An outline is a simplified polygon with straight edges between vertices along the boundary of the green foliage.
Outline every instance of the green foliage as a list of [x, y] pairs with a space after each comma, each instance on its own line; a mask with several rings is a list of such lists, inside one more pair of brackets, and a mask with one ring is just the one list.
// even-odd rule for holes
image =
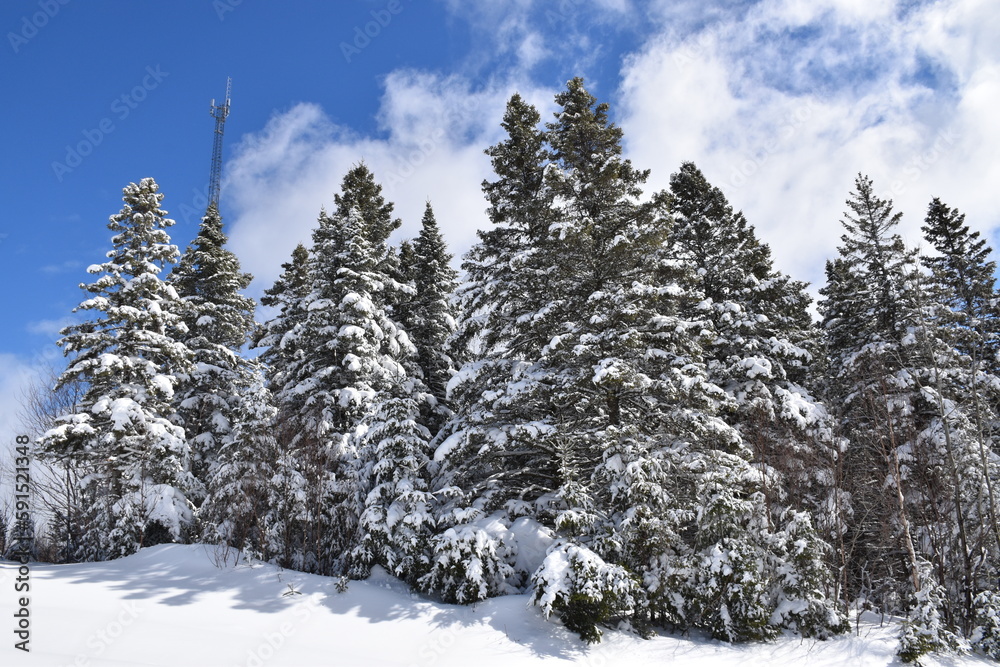
[[533, 603], [541, 608], [546, 616], [556, 613], [564, 625], [588, 643], [599, 643], [603, 634], [598, 626], [606, 624], [614, 619], [625, 619], [631, 616], [642, 596], [641, 587], [635, 577], [624, 567], [607, 563], [592, 551], [583, 547], [567, 543], [550, 550], [543, 564], [532, 577]]
[[430, 571], [418, 580], [420, 587], [426, 592], [438, 595], [444, 602], [458, 604], [471, 604], [505, 592], [505, 579], [512, 574], [512, 569], [500, 555], [502, 544], [482, 530], [469, 525], [459, 525], [448, 529], [434, 537], [431, 542], [431, 558]]
[[925, 561], [921, 565], [921, 589], [913, 595], [913, 606], [907, 618], [903, 621], [899, 647], [897, 652], [902, 662], [920, 664], [920, 658], [930, 653], [955, 651], [963, 647], [963, 643], [947, 625], [942, 613], [945, 603], [945, 589], [932, 577], [930, 564]]
[[1000, 661], [1000, 593], [992, 590], [987, 590], [980, 593], [974, 600], [975, 618], [975, 629], [972, 635], [972, 642], [973, 646], [995, 660]]

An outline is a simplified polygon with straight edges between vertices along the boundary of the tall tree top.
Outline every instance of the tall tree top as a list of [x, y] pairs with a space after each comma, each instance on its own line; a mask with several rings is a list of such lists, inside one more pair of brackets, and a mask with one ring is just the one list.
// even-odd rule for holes
[[251, 298], [241, 295], [239, 291], [247, 288], [252, 280], [252, 274], [242, 272], [238, 258], [224, 246], [228, 242], [216, 204], [212, 203], [203, 218], [198, 233], [171, 274], [171, 280], [179, 294], [189, 304], [188, 325], [197, 335], [206, 335], [211, 342], [236, 349], [244, 344], [248, 331], [252, 327], [255, 305]]
[[394, 205], [386, 201], [382, 195], [382, 186], [376, 182], [372, 171], [362, 162], [354, 167], [344, 176], [340, 194], [335, 194], [336, 212], [340, 217], [348, 218], [352, 208], [356, 208], [364, 222], [364, 231], [369, 244], [374, 249], [381, 248], [387, 241], [392, 232], [401, 226], [401, 219], [392, 217]]
[[108, 253], [109, 262], [104, 265], [109, 272], [120, 273], [137, 276], [147, 273], [158, 274], [166, 264], [176, 260], [179, 253], [177, 247], [171, 244], [169, 234], [164, 230], [174, 224], [174, 220], [166, 218], [167, 212], [159, 207], [164, 197], [153, 178], [143, 178], [139, 184], [131, 183], [123, 189], [123, 207], [118, 214], [110, 216], [108, 228], [117, 234], [111, 239], [115, 249]]
[[742, 291], [772, 277], [774, 271], [768, 246], [761, 243], [741, 212], [734, 212], [723, 192], [711, 184], [693, 162], [686, 162], [670, 178], [670, 190], [667, 200], [668, 208], [674, 219], [671, 241], [677, 251], [682, 252], [700, 270], [702, 290], [706, 296], [718, 302], [733, 298]]
[[272, 286], [266, 290], [261, 298], [261, 303], [266, 306], [279, 306], [283, 303], [304, 296], [308, 287], [308, 274], [307, 265], [309, 257], [308, 251], [303, 244], [299, 243], [294, 249], [289, 262], [282, 263], [282, 273]]
[[996, 263], [988, 258], [993, 251], [977, 231], [972, 231], [965, 223], [965, 215], [949, 207], [938, 198], [934, 198], [929, 206], [923, 229], [926, 239], [940, 255], [928, 256], [922, 259], [938, 280], [952, 289], [958, 302], [950, 304], [959, 307], [970, 315], [975, 315], [983, 301], [994, 297]]
[[552, 157], [562, 169], [580, 171], [579, 182], [588, 184], [577, 196], [583, 199], [602, 190], [616, 195], [636, 198], [641, 196], [640, 184], [646, 181], [650, 171], [636, 171], [630, 161], [621, 159], [621, 146], [622, 130], [608, 120], [607, 111], [609, 107], [607, 103], [597, 103], [596, 98], [585, 89], [582, 78], [577, 77], [567, 82], [567, 90], [556, 95], [556, 101], [563, 109], [555, 114], [556, 121], [547, 124], [549, 142], [552, 148]]
[[523, 100], [516, 92], [508, 102], [501, 126], [507, 131], [507, 139], [483, 151], [491, 158], [494, 172], [499, 178], [494, 182], [483, 180], [482, 187], [490, 205], [487, 212], [494, 225], [528, 226], [539, 216], [524, 214], [530, 210], [540, 208], [539, 196], [544, 186], [544, 168], [547, 158], [544, 135], [538, 128], [540, 115], [536, 108]]

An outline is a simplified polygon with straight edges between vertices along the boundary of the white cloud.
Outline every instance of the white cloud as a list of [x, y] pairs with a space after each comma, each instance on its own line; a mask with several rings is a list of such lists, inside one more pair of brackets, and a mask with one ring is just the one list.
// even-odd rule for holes
[[[1000, 42], [989, 38], [1000, 26], [984, 0], [959, 0], [902, 7], [887, 0], [763, 0], [757, 3], [664, 1], [644, 5], [650, 36], [624, 61], [618, 95], [605, 99], [625, 133], [625, 150], [639, 168], [653, 168], [650, 189], [664, 188], [683, 160], [694, 160], [772, 246], [778, 267], [820, 287], [825, 259], [833, 256], [841, 233], [840, 218], [857, 172], [868, 173], [904, 214], [903, 232], [911, 243], [920, 242], [920, 226], [928, 202], [935, 195], [966, 213], [972, 227], [985, 231], [997, 225], [997, 193], [986, 185], [1000, 178], [1000, 128], [993, 119], [1000, 100]], [[486, 225], [480, 182], [491, 175], [484, 149], [502, 137], [499, 125], [506, 98], [517, 89], [550, 118], [555, 90], [532, 84], [529, 72], [551, 50], [563, 61], [587, 62], [580, 53], [589, 25], [638, 21], [636, 4], [609, 0], [596, 6], [569, 0], [552, 5], [520, 0], [497, 3], [449, 3], [450, 12], [483, 40], [496, 72], [490, 79], [470, 80], [483, 67], [456, 65], [453, 75], [405, 70], [388, 73], [378, 115], [379, 135], [363, 137], [335, 124], [319, 106], [302, 104], [275, 115], [264, 130], [244, 138], [227, 170], [233, 246], [262, 289], [272, 282], [297, 241], [308, 243], [321, 204], [329, 207], [346, 170], [363, 158], [373, 170], [405, 224], [401, 236], [415, 235], [425, 200], [431, 199], [454, 253], [461, 254], [475, 241], [475, 230]], [[547, 22], [545, 11], [558, 11], [565, 21]]]
[[[627, 151], [639, 167], [653, 168], [652, 187], [662, 188], [683, 160], [694, 160], [712, 182], [725, 190], [735, 208], [742, 209], [774, 251], [779, 268], [821, 286], [824, 260], [833, 256], [842, 231], [839, 222], [856, 173], [870, 174], [880, 192], [891, 197], [904, 215], [903, 232], [910, 244], [920, 243], [920, 227], [928, 203], [935, 195], [967, 214], [967, 223], [984, 231], [997, 224], [998, 193], [982, 184], [997, 182], [1000, 130], [993, 119], [1000, 97], [995, 40], [984, 46], [984, 28], [996, 22], [978, 1], [937, 3], [915, 9], [898, 19], [885, 19], [898, 9], [888, 2], [782, 0], [758, 3], [742, 17], [713, 13], [712, 6], [699, 10], [712, 17], [701, 31], [679, 35], [667, 26], [626, 62], [620, 89]], [[931, 61], [945, 79], [933, 88], [914, 75], [921, 58]], [[956, 73], [957, 89], [952, 93], [947, 75]]]
[[554, 92], [511, 80], [470, 81], [464, 77], [398, 70], [387, 77], [378, 119], [383, 137], [360, 137], [334, 124], [320, 107], [303, 103], [273, 117], [261, 132], [245, 137], [235, 149], [235, 156], [227, 166], [228, 177], [226, 189], [229, 208], [234, 211], [231, 226], [231, 247], [255, 278], [256, 292], [271, 285], [297, 242], [308, 244], [321, 206], [330, 208], [345, 173], [362, 159], [371, 168], [404, 224], [396, 238], [416, 236], [426, 200], [430, 199], [452, 252], [459, 256], [475, 242], [475, 231], [487, 224], [480, 184], [491, 175], [489, 160], [482, 150], [501, 138], [500, 122], [507, 98], [516, 90], [543, 109], [551, 108]]

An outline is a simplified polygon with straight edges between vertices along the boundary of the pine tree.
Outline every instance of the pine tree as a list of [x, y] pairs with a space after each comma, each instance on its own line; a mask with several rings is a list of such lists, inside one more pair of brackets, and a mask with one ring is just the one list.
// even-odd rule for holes
[[[458, 485], [457, 501], [445, 518], [465, 530], [475, 518], [499, 510], [502, 521], [525, 515], [554, 528], [588, 562], [603, 562], [648, 584], [640, 597], [629, 602], [627, 615], [637, 624], [678, 622], [685, 627], [703, 627], [733, 641], [768, 636], [776, 630], [767, 626], [776, 603], [775, 574], [788, 564], [769, 524], [758, 479], [740, 435], [718, 417], [734, 401], [709, 379], [703, 357], [712, 324], [691, 310], [705, 299], [694, 287], [694, 265], [658, 252], [670, 228], [663, 194], [642, 201], [641, 186], [649, 176], [621, 157], [621, 130], [609, 122], [607, 111], [575, 78], [556, 99], [561, 108], [543, 134], [525, 126], [533, 111], [513, 97], [504, 120], [510, 138], [490, 151], [500, 180], [485, 185], [496, 225], [468, 255], [470, 282], [463, 291], [465, 332], [474, 332], [478, 346], [453, 383], [460, 410], [436, 455], [442, 462], [438, 483]], [[622, 609], [603, 596], [560, 608], [581, 631]], [[731, 577], [707, 591], [698, 575], [715, 553], [727, 554]], [[573, 584], [566, 590], [601, 590], [604, 567], [580, 567], [579, 576], [598, 578]], [[558, 600], [559, 585], [536, 576], [539, 598]], [[712, 619], [729, 619], [721, 630]]]
[[[171, 272], [169, 280], [185, 304], [184, 316], [187, 332], [181, 339], [194, 354], [192, 372], [180, 377], [173, 401], [187, 436], [192, 453], [191, 464], [192, 472], [201, 486], [206, 486], [220, 448], [228, 442], [234, 425], [233, 414], [237, 407], [239, 392], [248, 389], [253, 373], [250, 363], [241, 356], [241, 350], [254, 326], [254, 300], [238, 293], [249, 286], [252, 276], [241, 271], [238, 258], [224, 247], [227, 240], [217, 208], [212, 203], [203, 219], [197, 236]], [[204, 498], [204, 490], [199, 488], [199, 493], [190, 499], [198, 503]]]
[[535, 311], [548, 301], [542, 288], [545, 280], [532, 269], [532, 257], [542, 252], [542, 246], [547, 242], [549, 225], [552, 220], [552, 192], [545, 182], [544, 175], [548, 159], [544, 133], [538, 129], [540, 113], [515, 93], [508, 102], [502, 124], [508, 138], [486, 150], [498, 178], [495, 182], [483, 181], [482, 188], [490, 204], [487, 211], [493, 227], [477, 231], [480, 240], [465, 257], [462, 267], [467, 275], [467, 282], [458, 292], [463, 316], [458, 339], [468, 345], [474, 345], [479, 358], [504, 358], [538, 351], [547, 341], [528, 339], [520, 315]]
[[59, 386], [75, 381], [86, 382], [86, 390], [77, 407], [40, 438], [39, 447], [43, 455], [64, 465], [90, 471], [81, 493], [89, 523], [76, 557], [90, 561], [127, 555], [144, 546], [187, 539], [192, 520], [192, 505], [187, 494], [197, 485], [190, 471], [190, 449], [183, 429], [169, 421], [177, 376], [191, 372], [191, 352], [178, 338], [186, 333], [177, 292], [157, 275], [179, 255], [166, 230], [173, 222], [160, 207], [163, 196], [153, 178], [123, 188], [123, 210], [110, 218], [109, 229], [115, 233], [106, 262], [89, 267], [89, 272], [101, 276], [90, 284], [80, 285], [92, 295], [75, 310], [96, 314], [91, 320], [65, 328], [59, 345], [74, 358], [59, 380]]

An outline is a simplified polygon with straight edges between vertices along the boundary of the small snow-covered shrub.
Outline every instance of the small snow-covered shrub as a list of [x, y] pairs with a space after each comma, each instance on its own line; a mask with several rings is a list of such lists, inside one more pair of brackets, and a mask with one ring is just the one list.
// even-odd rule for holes
[[995, 660], [1000, 661], [1000, 593], [988, 590], [981, 593], [975, 598], [974, 605], [976, 624], [972, 637], [972, 643], [976, 648]]
[[541, 566], [532, 577], [534, 592], [533, 603], [541, 608], [547, 617], [556, 612], [564, 625], [589, 643], [598, 643], [603, 635], [597, 626], [617, 617], [627, 617], [634, 611], [639, 593], [639, 584], [628, 570], [618, 565], [609, 564], [589, 549], [573, 544], [561, 544], [550, 550]]
[[767, 576], [761, 554], [745, 542], [723, 539], [701, 556], [701, 566], [697, 569], [695, 586], [691, 592], [695, 613], [695, 625], [709, 631], [714, 638], [733, 643], [773, 638], [777, 633], [777, 628], [769, 623], [772, 614]]
[[433, 538], [431, 543], [432, 559], [430, 571], [419, 579], [419, 584], [423, 590], [440, 596], [446, 603], [470, 604], [506, 592], [504, 580], [513, 572], [511, 568], [500, 555], [502, 544], [483, 530], [467, 525], [460, 525], [449, 529]]
[[947, 626], [940, 612], [945, 600], [946, 590], [930, 575], [930, 566], [924, 562], [921, 573], [921, 590], [914, 594], [915, 603], [907, 619], [903, 622], [899, 648], [897, 652], [903, 663], [919, 663], [919, 659], [926, 654], [936, 652], [944, 652], [960, 648], [962, 642]]
[[829, 598], [826, 593], [830, 585], [830, 572], [823, 560], [823, 545], [813, 529], [809, 515], [802, 512], [789, 511], [786, 516], [787, 521], [782, 531], [776, 536], [780, 542], [780, 561], [776, 565], [776, 607], [769, 622], [774, 626], [790, 629], [805, 637], [824, 639], [846, 631], [849, 627], [847, 620], [837, 607], [836, 601]]

